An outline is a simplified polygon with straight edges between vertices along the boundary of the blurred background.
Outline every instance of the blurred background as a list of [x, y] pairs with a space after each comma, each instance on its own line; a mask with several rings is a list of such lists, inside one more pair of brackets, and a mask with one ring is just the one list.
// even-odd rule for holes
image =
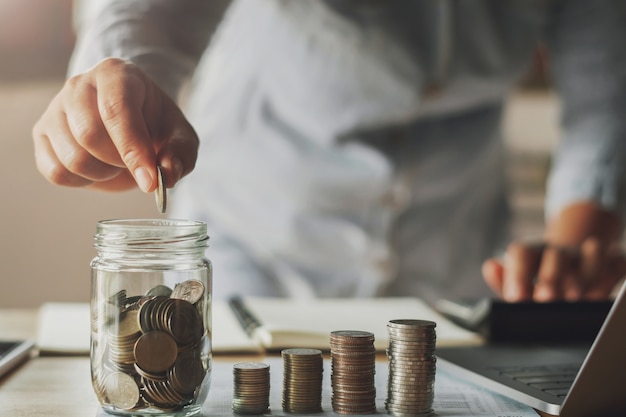
[[[90, 301], [90, 262], [95, 254], [92, 238], [97, 220], [111, 218], [152, 217], [157, 215], [153, 197], [137, 191], [115, 194], [101, 193], [79, 189], [68, 189], [51, 185], [37, 172], [34, 161], [31, 131], [33, 125], [63, 84], [68, 60], [73, 46], [72, 15], [72, 0], [0, 0], [0, 127], [3, 145], [0, 169], [0, 308], [34, 308], [47, 301]], [[516, 92], [509, 98], [504, 125], [506, 141], [511, 151], [509, 166], [516, 220], [515, 234], [527, 236], [540, 235], [543, 222], [543, 187], [551, 149], [555, 146], [558, 135], [558, 103], [549, 87], [549, 79], [542, 55], [538, 52], [536, 61]]]
[[153, 196], [134, 191], [120, 194], [98, 193], [86, 190], [61, 188], [48, 183], [38, 172], [34, 162], [31, 128], [62, 85], [74, 41], [72, 26], [72, 0], [0, 0], [0, 131], [2, 135], [2, 160], [0, 167], [0, 308], [38, 307], [43, 301], [88, 301], [90, 294], [90, 261], [95, 255], [92, 238], [97, 220], [108, 218], [158, 216]]

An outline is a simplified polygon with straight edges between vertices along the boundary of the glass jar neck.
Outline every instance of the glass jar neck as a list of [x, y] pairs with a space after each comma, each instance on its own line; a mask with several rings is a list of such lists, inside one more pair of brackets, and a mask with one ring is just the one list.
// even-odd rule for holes
[[121, 219], [119, 220], [104, 220], [97, 223], [96, 233], [94, 237], [94, 245], [99, 254], [109, 257], [143, 257], [147, 255], [154, 257], [202, 257], [208, 244], [208, 237], [205, 223], [197, 221], [166, 219]]

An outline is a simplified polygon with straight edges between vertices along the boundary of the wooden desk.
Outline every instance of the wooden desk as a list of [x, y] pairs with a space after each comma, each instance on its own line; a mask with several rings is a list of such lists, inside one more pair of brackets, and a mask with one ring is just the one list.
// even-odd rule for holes
[[[90, 417], [96, 416], [99, 405], [91, 385], [89, 358], [85, 356], [67, 357], [52, 357], [36, 357], [21, 366], [0, 381], [0, 414], [4, 416], [19, 417]], [[0, 310], [0, 337], [7, 339], [34, 338], [36, 333], [37, 310]], [[233, 357], [216, 356], [215, 360], [233, 360]], [[541, 416], [549, 417], [546, 413]], [[237, 360], [243, 359], [238, 356]]]
[[[84, 417], [95, 416], [98, 408], [98, 403], [91, 386], [89, 357], [38, 357], [27, 362], [15, 370], [11, 374], [0, 380], [0, 402], [2, 409], [2, 415], [18, 417], [54, 417], [58, 416], [77, 417]], [[5, 339], [35, 338], [37, 319], [37, 310], [0, 310], [0, 335]]]

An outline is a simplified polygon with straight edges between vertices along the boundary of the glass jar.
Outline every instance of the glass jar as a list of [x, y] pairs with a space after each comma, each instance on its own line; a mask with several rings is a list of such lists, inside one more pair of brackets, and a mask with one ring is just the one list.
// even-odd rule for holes
[[121, 416], [189, 416], [199, 413], [208, 394], [211, 372], [211, 312], [212, 268], [204, 253], [208, 242], [205, 224], [201, 222], [165, 219], [147, 220], [130, 220], [99, 221], [95, 237], [97, 255], [91, 263], [92, 279], [91, 312], [91, 372], [93, 388], [104, 411]]

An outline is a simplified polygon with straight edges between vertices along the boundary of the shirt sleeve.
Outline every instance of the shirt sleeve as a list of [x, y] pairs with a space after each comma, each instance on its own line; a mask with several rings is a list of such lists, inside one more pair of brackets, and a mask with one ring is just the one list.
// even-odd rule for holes
[[83, 0], [76, 3], [75, 18], [75, 28], [77, 36], [77, 43], [69, 67], [69, 75], [73, 75], [89, 69], [103, 59], [110, 57], [126, 59], [140, 66], [172, 97], [177, 97], [182, 84], [190, 76], [207, 47], [210, 38], [228, 2], [224, 0]]
[[606, 209], [617, 210], [623, 217], [626, 212], [626, 7], [624, 0], [565, 0], [555, 4], [548, 24], [546, 41], [549, 51], [551, 67], [562, 103], [561, 117], [563, 136], [553, 160], [553, 165], [548, 181], [546, 212], [548, 218], [556, 214], [567, 205], [582, 200], [595, 201]]

